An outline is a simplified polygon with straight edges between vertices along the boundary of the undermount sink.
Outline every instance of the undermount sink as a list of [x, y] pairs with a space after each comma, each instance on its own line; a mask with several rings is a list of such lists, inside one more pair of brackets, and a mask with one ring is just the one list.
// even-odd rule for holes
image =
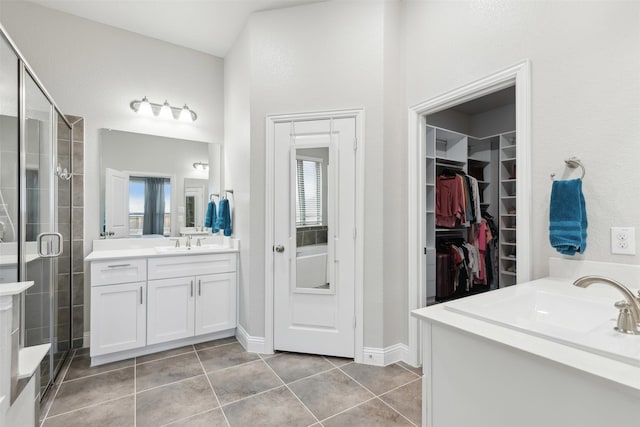
[[213, 244], [206, 244], [201, 246], [193, 245], [190, 247], [180, 246], [182, 247], [167, 246], [159, 247], [155, 247], [155, 250], [159, 253], [172, 253], [205, 252], [214, 252], [227, 249], [230, 247], [226, 246]]
[[545, 279], [459, 300], [444, 304], [447, 310], [493, 323], [574, 347], [634, 365], [640, 366], [640, 336], [626, 335], [614, 331], [618, 311], [614, 306], [615, 299], [591, 296], [583, 290], [571, 287], [571, 283]]

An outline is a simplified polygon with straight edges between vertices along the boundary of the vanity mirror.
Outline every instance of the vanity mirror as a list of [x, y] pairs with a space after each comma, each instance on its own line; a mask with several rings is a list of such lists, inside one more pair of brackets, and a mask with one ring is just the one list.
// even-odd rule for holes
[[[178, 236], [181, 228], [201, 226], [204, 221], [207, 194], [219, 191], [220, 167], [220, 145], [106, 129], [102, 129], [100, 133], [101, 173], [100, 186], [101, 198], [101, 232], [110, 237], [125, 237]], [[201, 166], [207, 164], [207, 169]]]

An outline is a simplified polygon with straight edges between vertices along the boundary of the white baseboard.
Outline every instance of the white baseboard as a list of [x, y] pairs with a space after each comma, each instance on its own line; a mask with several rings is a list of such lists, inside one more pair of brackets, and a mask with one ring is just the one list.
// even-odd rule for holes
[[236, 330], [236, 337], [239, 343], [243, 346], [245, 350], [249, 352], [260, 353], [265, 353], [264, 341], [264, 337], [250, 336], [247, 332], [242, 326], [238, 324]]
[[366, 364], [378, 366], [386, 366], [401, 361], [407, 362], [409, 355], [409, 349], [407, 345], [400, 343], [383, 348], [364, 347], [364, 358], [363, 363]]

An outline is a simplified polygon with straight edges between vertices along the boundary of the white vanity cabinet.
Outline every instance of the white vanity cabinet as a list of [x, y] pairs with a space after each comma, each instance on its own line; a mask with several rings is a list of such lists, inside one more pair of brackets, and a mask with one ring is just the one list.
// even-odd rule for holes
[[161, 255], [132, 258], [89, 259], [91, 263], [91, 356], [93, 365], [124, 359], [180, 346], [235, 335], [237, 308], [237, 252], [199, 254]]
[[226, 254], [149, 258], [149, 274], [148, 291], [149, 295], [148, 314], [148, 345], [235, 328], [236, 324], [236, 253]]
[[195, 308], [194, 299], [194, 278], [173, 278], [160, 280], [149, 280], [148, 288], [147, 335], [147, 341], [149, 345], [194, 336], [194, 318]]
[[92, 327], [91, 342], [91, 355], [101, 355], [144, 347], [146, 343], [146, 316], [147, 304], [146, 291], [147, 287], [146, 278], [146, 260], [136, 259], [134, 260], [121, 260], [93, 262], [91, 266], [91, 323]]
[[200, 335], [236, 327], [236, 272], [224, 273], [205, 275], [197, 277], [197, 297], [195, 301], [195, 334]]

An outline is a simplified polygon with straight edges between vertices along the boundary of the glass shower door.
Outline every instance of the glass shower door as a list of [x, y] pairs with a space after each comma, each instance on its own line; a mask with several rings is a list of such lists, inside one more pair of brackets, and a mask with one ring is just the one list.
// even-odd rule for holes
[[[70, 136], [65, 137], [65, 132], [61, 132], [62, 142], [57, 141], [58, 125], [56, 119], [54, 127], [54, 108], [28, 72], [24, 69], [24, 112], [23, 127], [24, 135], [21, 153], [23, 157], [21, 194], [22, 218], [22, 254], [23, 280], [33, 280], [35, 285], [26, 292], [24, 307], [24, 347], [47, 343], [51, 343], [51, 350], [41, 363], [41, 389], [43, 394], [52, 382], [70, 345], [70, 264], [69, 245], [64, 250], [64, 238], [57, 231], [62, 230], [70, 239], [69, 202], [64, 203], [64, 198], [70, 199], [69, 183], [56, 177], [57, 162], [69, 164], [69, 148]], [[57, 158], [59, 151], [62, 158]]]

